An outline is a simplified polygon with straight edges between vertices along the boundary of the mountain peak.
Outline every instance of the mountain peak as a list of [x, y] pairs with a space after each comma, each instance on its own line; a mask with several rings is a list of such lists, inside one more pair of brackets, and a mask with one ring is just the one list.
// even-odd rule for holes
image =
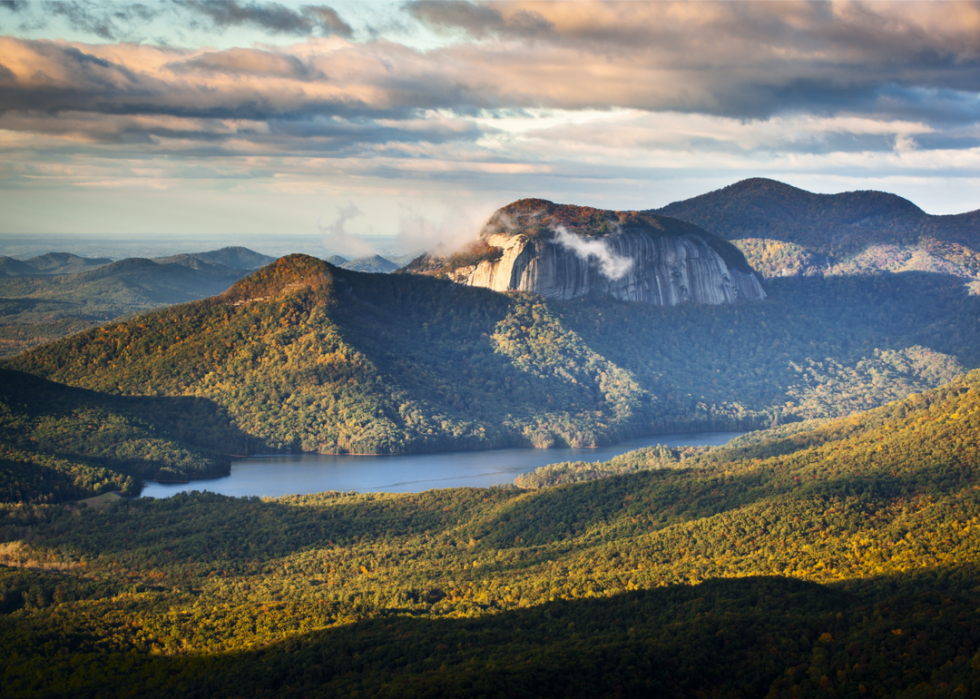
[[410, 265], [409, 271], [447, 276], [459, 283], [501, 291], [524, 291], [564, 300], [590, 296], [603, 296], [658, 305], [673, 305], [683, 302], [715, 304], [764, 299], [766, 294], [741, 252], [731, 244], [698, 227], [679, 220], [642, 212], [605, 210], [585, 206], [563, 205], [540, 199], [522, 199], [500, 209], [492, 215], [471, 248], [446, 258], [435, 256], [420, 259]]
[[222, 299], [238, 303], [264, 300], [288, 294], [307, 288], [318, 290], [328, 289], [336, 267], [318, 258], [302, 254], [292, 254], [281, 258], [236, 282], [221, 296]]
[[845, 192], [837, 194], [816, 194], [775, 180], [764, 178], [750, 178], [711, 192], [648, 212], [679, 218], [704, 228], [728, 240], [748, 238], [769, 238], [797, 243], [822, 253], [862, 248], [871, 243], [907, 243], [917, 241], [922, 232], [922, 226], [930, 217], [913, 203], [897, 195], [874, 190]]

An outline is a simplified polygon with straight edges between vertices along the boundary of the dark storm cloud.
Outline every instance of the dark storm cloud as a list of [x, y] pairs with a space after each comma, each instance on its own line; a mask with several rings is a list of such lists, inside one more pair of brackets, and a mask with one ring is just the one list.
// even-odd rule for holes
[[278, 3], [240, 3], [233, 0], [177, 0], [178, 4], [192, 11], [208, 17], [217, 28], [224, 28], [238, 26], [252, 26], [273, 34], [286, 34], [300, 36], [307, 36], [319, 33], [324, 35], [333, 34], [348, 37], [352, 36], [352, 29], [332, 8], [325, 6], [305, 6], [296, 11]]

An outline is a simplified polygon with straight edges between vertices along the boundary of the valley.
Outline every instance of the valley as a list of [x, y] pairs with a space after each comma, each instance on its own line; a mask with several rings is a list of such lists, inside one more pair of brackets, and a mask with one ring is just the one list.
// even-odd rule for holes
[[591, 482], [531, 490], [453, 489], [406, 495], [333, 493], [263, 500], [192, 493], [165, 500], [132, 500], [105, 511], [45, 506], [8, 507], [1, 532], [21, 536], [0, 551], [6, 690], [16, 696], [45, 692], [108, 696], [150, 691], [159, 695], [255, 696], [284, 682], [311, 697], [351, 693], [498, 693], [513, 686], [549, 696], [637, 695], [660, 690], [668, 696], [771, 696], [827, 690], [858, 694], [863, 690], [958, 696], [976, 688], [972, 664], [980, 649], [980, 618], [976, 613], [977, 497], [978, 374], [974, 372], [948, 386], [863, 414], [745, 446], [716, 448], [696, 458]]
[[[325, 453], [406, 453], [527, 446], [593, 446], [658, 432], [744, 430], [805, 419], [842, 416], [942, 384], [979, 362], [980, 330], [975, 321], [980, 298], [965, 295], [959, 280], [936, 276], [901, 275], [821, 281], [804, 278], [772, 280], [768, 300], [754, 304], [660, 307], [598, 299], [557, 302], [522, 293], [506, 295], [423, 276], [366, 274], [346, 271], [307, 256], [289, 256], [236, 283], [227, 293], [81, 333], [6, 360], [4, 367], [65, 385], [127, 399], [192, 402], [210, 417], [173, 424], [166, 409], [159, 408], [153, 424], [184, 439], [188, 449], [216, 443], [249, 444], [249, 451], [305, 451]], [[159, 467], [179, 475], [185, 469], [162, 452]]]
[[199, 490], [236, 497], [275, 497], [331, 491], [352, 492], [417, 493], [436, 488], [509, 486], [514, 479], [538, 468], [572, 459], [601, 462], [628, 452], [654, 445], [664, 445], [670, 447], [716, 445], [722, 444], [741, 434], [737, 432], [708, 432], [704, 433], [664, 434], [630, 440], [603, 447], [573, 449], [556, 447], [545, 449], [521, 448], [400, 455], [330, 455], [303, 453], [274, 454], [232, 459], [230, 475], [183, 482], [145, 482], [141, 497], [166, 498], [178, 493]]
[[[472, 282], [481, 266], [497, 275], [499, 229], [455, 255], [421, 257], [397, 273], [364, 273], [306, 255], [288, 255], [250, 271], [194, 256], [105, 264], [82, 274], [4, 279], [68, 297], [94, 298], [130, 264], [147, 282], [113, 289], [161, 304], [19, 352], [0, 361], [0, 650], [8, 696], [675, 696], [680, 697], [971, 696], [980, 692], [980, 622], [977, 562], [980, 551], [980, 297], [971, 291], [971, 258], [980, 248], [968, 214], [941, 222], [885, 194], [814, 195], [754, 179], [666, 209], [691, 221], [522, 200], [491, 219], [490, 228], [510, 221], [530, 269], [596, 280], [606, 254], [631, 255], [615, 236], [695, 236], [714, 253], [648, 259], [624, 289], [659, 283], [679, 269], [720, 289], [733, 269], [755, 280], [765, 295], [647, 300], [617, 297], [610, 286], [550, 295], [534, 285], [495, 291]], [[647, 446], [600, 461], [549, 461], [501, 486], [399, 493], [334, 491], [260, 498], [207, 493], [207, 481], [165, 499], [138, 497], [145, 479], [184, 480], [228, 474], [232, 459], [249, 454], [406, 455], [423, 462], [437, 452], [517, 448], [593, 448], [649, 434], [753, 430], [721, 446]], [[188, 282], [154, 290], [148, 270], [178, 266], [191, 279], [225, 286], [213, 293]], [[908, 263], [914, 245], [934, 250], [930, 264]], [[558, 225], [579, 242], [562, 244]], [[841, 235], [819, 237], [831, 223]]]

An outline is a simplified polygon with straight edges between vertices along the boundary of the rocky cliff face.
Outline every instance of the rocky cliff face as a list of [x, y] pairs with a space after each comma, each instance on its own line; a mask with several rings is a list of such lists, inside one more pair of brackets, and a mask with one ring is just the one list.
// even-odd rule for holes
[[618, 299], [661, 305], [675, 305], [682, 302], [716, 304], [763, 299], [766, 295], [758, 278], [734, 246], [693, 225], [665, 217], [629, 212], [616, 212], [560, 205], [540, 200], [522, 200], [497, 211], [480, 234], [480, 243], [469, 253], [442, 260], [438, 271], [463, 284], [502, 291], [519, 290], [565, 300], [588, 296], [608, 295]]

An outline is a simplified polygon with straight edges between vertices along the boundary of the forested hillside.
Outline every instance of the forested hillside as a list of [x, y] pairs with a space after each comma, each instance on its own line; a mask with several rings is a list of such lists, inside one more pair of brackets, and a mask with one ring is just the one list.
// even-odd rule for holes
[[190, 258], [209, 265], [226, 267], [231, 269], [252, 270], [258, 269], [273, 262], [276, 258], [265, 255], [240, 246], [231, 246], [216, 250], [184, 254], [161, 258], [156, 258], [152, 261], [159, 263], [177, 262], [182, 259]]
[[975, 372], [943, 388], [808, 430], [716, 451], [664, 468], [539, 490], [457, 489], [409, 495], [329, 493], [273, 500], [241, 499], [194, 493], [162, 501], [137, 499], [103, 512], [46, 505], [4, 505], [1, 511], [0, 650], [6, 659], [3, 679], [5, 696], [265, 696], [268, 691], [305, 696], [679, 696], [724, 697], [859, 696], [972, 696], [980, 691], [980, 600], [976, 563], [980, 545], [980, 445], [980, 373]]
[[112, 263], [110, 258], [87, 258], [64, 252], [52, 252], [25, 260], [20, 260], [6, 256], [0, 256], [0, 278], [7, 277], [19, 277], [50, 276], [81, 273]]
[[247, 453], [250, 446], [247, 438], [230, 430], [228, 416], [207, 400], [192, 398], [117, 397], [68, 387], [18, 372], [0, 369], [0, 502], [57, 502], [80, 499], [115, 490], [137, 496], [145, 478], [175, 480], [227, 474], [230, 464], [227, 452]]
[[550, 301], [532, 295], [505, 295], [414, 275], [368, 275], [340, 269], [314, 258], [291, 255], [236, 283], [226, 294], [95, 329], [8, 359], [5, 366], [62, 383], [112, 394], [204, 398], [228, 413], [235, 429], [271, 449], [363, 453], [395, 453], [521, 445], [594, 445], [662, 431], [749, 428], [802, 419], [844, 415], [935, 386], [980, 363], [980, 298], [968, 296], [957, 280], [935, 275], [772, 281], [767, 302], [720, 307], [683, 306], [659, 308], [608, 300]]
[[337, 265], [355, 271], [373, 273], [389, 273], [399, 269], [402, 265], [382, 256], [376, 254], [349, 260], [345, 260]]
[[[107, 259], [87, 259], [64, 253], [51, 253], [23, 262], [6, 258], [0, 259], [0, 356], [9, 356], [29, 348], [64, 337], [115, 319], [156, 308], [219, 294], [251, 270], [270, 262], [274, 259], [238, 246], [208, 252], [178, 255], [154, 260], [132, 258], [113, 262]], [[5, 261], [18, 264], [17, 274], [3, 275]]]
[[957, 215], [934, 216], [927, 214], [908, 200], [886, 192], [862, 191], [818, 195], [770, 179], [752, 178], [651, 212], [691, 222], [735, 243], [757, 271], [768, 277], [807, 275], [845, 275], [912, 271], [945, 273], [973, 281], [980, 280], [980, 210]]

